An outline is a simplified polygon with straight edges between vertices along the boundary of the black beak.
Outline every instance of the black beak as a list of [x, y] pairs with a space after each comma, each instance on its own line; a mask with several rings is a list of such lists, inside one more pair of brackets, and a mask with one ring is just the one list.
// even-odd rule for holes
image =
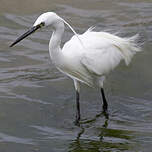
[[12, 47], [19, 42], [28, 36], [33, 33], [37, 30], [42, 27], [42, 23], [36, 26], [34, 26], [25, 33], [18, 38], [17, 37], [16, 41], [11, 44], [10, 47]]

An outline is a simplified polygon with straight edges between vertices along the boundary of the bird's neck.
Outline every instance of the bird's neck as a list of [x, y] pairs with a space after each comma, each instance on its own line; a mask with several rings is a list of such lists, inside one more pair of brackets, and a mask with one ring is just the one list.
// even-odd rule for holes
[[55, 27], [51, 38], [49, 44], [49, 50], [50, 56], [53, 62], [56, 64], [56, 61], [59, 61], [59, 58], [61, 58], [62, 54], [60, 46], [63, 33], [64, 33], [64, 23], [62, 22], [57, 23], [54, 27]]

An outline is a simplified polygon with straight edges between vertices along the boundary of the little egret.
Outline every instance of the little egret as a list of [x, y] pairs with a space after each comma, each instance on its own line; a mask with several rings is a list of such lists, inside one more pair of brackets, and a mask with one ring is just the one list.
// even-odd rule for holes
[[[77, 34], [71, 26], [63, 19], [53, 12], [48, 12], [39, 16], [35, 22], [32, 28], [25, 33], [21, 36], [13, 43], [9, 46], [11, 47], [26, 37], [42, 27], [47, 26], [51, 26], [53, 30], [52, 36], [49, 43], [49, 52], [52, 62], [56, 65], [57, 69], [67, 75], [73, 79], [76, 92], [76, 123], [79, 124], [80, 118], [80, 106], [79, 101], [80, 83], [84, 83], [89, 86], [94, 88], [96, 87], [100, 89], [102, 97], [103, 103], [103, 112], [107, 112], [108, 106], [105, 95], [103, 87], [103, 83], [107, 74], [112, 70], [119, 64], [121, 60], [124, 60], [127, 66], [129, 64], [132, 58], [135, 53], [140, 51], [140, 49], [135, 42], [138, 37], [138, 35], [128, 38], [122, 38], [112, 34], [105, 32], [97, 32], [93, 31], [93, 28], [88, 29], [85, 33], [81, 34]], [[62, 49], [60, 47], [61, 41], [64, 31], [64, 24], [68, 25], [71, 30], [73, 31], [74, 35], [69, 41], [65, 43]]]

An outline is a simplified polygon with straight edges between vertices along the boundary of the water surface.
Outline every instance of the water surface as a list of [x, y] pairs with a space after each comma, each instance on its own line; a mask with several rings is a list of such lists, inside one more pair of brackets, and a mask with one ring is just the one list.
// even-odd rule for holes
[[[150, 152], [152, 148], [152, 76], [152, 72], [151, 68], [152, 62], [151, 58], [152, 54], [151, 48], [152, 48], [152, 0], [114, 0], [95, 0], [75, 1], [43, 0], [24, 1], [14, 0], [12, 1], [6, 0], [1, 2], [0, 9], [0, 104], [0, 152], [81, 152], [97, 152], [101, 151], [108, 152]], [[72, 80], [67, 77], [58, 71], [51, 62], [48, 53], [48, 43], [51, 36], [51, 32], [49, 28], [39, 31], [12, 48], [8, 47], [17, 37], [30, 28], [38, 16], [42, 13], [48, 11], [54, 11], [73, 25], [74, 29], [79, 33], [82, 33], [91, 26], [96, 25], [97, 31], [110, 29], [114, 32], [119, 32], [120, 36], [128, 37], [138, 33], [144, 37], [145, 42], [142, 47], [143, 51], [134, 57], [129, 67], [122, 62], [118, 68], [108, 76], [105, 86], [105, 90], [109, 105], [109, 119], [105, 118], [101, 113], [101, 97], [99, 91], [82, 85], [81, 90], [81, 108], [83, 123], [81, 127], [75, 126], [73, 122], [75, 117], [75, 94]], [[73, 34], [67, 27], [63, 39], [63, 45]]]

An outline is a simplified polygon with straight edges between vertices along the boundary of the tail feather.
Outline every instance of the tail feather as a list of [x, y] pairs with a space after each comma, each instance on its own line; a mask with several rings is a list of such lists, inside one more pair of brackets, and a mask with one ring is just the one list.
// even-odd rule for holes
[[137, 34], [129, 38], [123, 38], [118, 42], [117, 42], [116, 46], [118, 47], [119, 45], [119, 49], [121, 52], [125, 61], [126, 65], [130, 65], [128, 64], [130, 63], [132, 58], [136, 53], [141, 51], [141, 49], [139, 45], [138, 44], [139, 34]]

